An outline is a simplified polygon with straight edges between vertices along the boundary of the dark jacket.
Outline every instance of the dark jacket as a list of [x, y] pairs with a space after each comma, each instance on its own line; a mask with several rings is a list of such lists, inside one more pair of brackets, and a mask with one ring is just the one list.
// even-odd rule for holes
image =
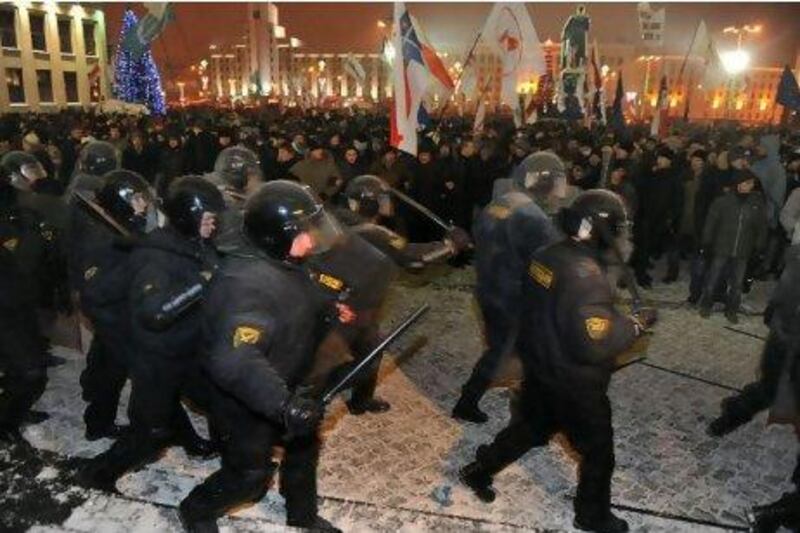
[[596, 258], [596, 251], [582, 243], [567, 239], [536, 251], [530, 260], [522, 282], [522, 309], [518, 346], [526, 373], [532, 373], [539, 382], [560, 389], [587, 388], [599, 391], [606, 390], [618, 356], [632, 345], [637, 335], [633, 320], [616, 310], [612, 290], [602, 268]]
[[149, 145], [145, 144], [141, 152], [136, 151], [132, 145], [125, 149], [122, 156], [122, 168], [128, 170], [138, 173], [151, 185], [154, 183], [157, 163], [157, 156]]
[[749, 259], [752, 254], [763, 249], [765, 245], [768, 231], [764, 200], [760, 193], [754, 192], [742, 197], [733, 191], [729, 191], [714, 201], [706, 219], [703, 234], [703, 247], [717, 257], [729, 257], [743, 259]]
[[183, 147], [171, 148], [166, 144], [160, 151], [157, 167], [157, 178], [156, 187], [159, 197], [164, 198], [171, 182], [176, 178], [186, 174], [186, 155]]
[[133, 340], [139, 355], [147, 357], [153, 356], [184, 360], [197, 354], [201, 337], [200, 304], [207, 284], [213, 274], [217, 261], [216, 253], [211, 245], [190, 241], [168, 227], [155, 230], [136, 244], [130, 259], [131, 282], [129, 295], [129, 310], [131, 319]]

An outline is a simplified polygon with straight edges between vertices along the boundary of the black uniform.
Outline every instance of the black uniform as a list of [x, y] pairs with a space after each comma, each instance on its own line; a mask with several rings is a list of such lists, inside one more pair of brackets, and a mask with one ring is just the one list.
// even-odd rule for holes
[[[342, 240], [326, 252], [312, 257], [308, 263], [315, 276], [334, 296], [346, 300], [357, 316], [354, 324], [338, 324], [331, 333], [341, 335], [349, 347], [356, 364], [373, 350], [380, 341], [379, 328], [379, 312], [387, 296], [389, 286], [396, 272], [395, 268], [380, 248], [376, 249], [364, 234], [354, 231], [345, 234]], [[351, 405], [357, 409], [373, 399], [382, 357], [377, 357], [353, 387]], [[340, 371], [348, 370], [351, 365], [345, 365]], [[329, 357], [335, 354], [319, 354], [323, 357]]]
[[0, 364], [3, 374], [0, 384], [0, 437], [16, 431], [28, 410], [43, 393], [47, 381], [46, 366], [47, 343], [39, 329], [36, 310], [42, 280], [48, 277], [48, 263], [52, 262], [53, 250], [53, 232], [35, 213], [19, 206], [14, 189], [9, 186], [0, 186], [0, 296]]
[[[328, 303], [304, 269], [263, 257], [233, 256], [226, 258], [211, 284], [203, 315], [204, 367], [215, 387], [212, 402], [212, 418], [222, 439], [222, 467], [192, 491], [181, 504], [182, 516], [192, 522], [216, 519], [231, 508], [260, 498], [272, 473], [271, 448], [281, 443], [285, 431], [282, 421], [284, 405], [312, 367], [315, 350], [323, 333]], [[287, 521], [290, 525], [309, 526], [317, 516], [316, 478], [319, 444], [316, 435], [289, 440], [282, 465], [281, 492], [286, 499]]]
[[532, 256], [522, 290], [523, 296], [519, 336], [517, 344], [525, 375], [520, 402], [515, 406], [510, 425], [498, 434], [491, 445], [479, 447], [477, 458], [478, 468], [483, 475], [492, 476], [520, 457], [532, 447], [545, 445], [555, 432], [563, 430], [581, 457], [578, 488], [575, 503], [576, 520], [582, 523], [603, 523], [610, 515], [610, 484], [615, 463], [611, 411], [607, 391], [616, 356], [629, 347], [636, 338], [637, 330], [633, 320], [614, 309], [612, 290], [596, 257], [596, 249], [569, 239], [541, 249]]
[[92, 323], [94, 336], [87, 357], [86, 367], [80, 377], [83, 398], [88, 404], [84, 413], [87, 435], [101, 434], [114, 426], [120, 395], [128, 376], [128, 368], [131, 360], [130, 339], [130, 324], [127, 302], [130, 279], [129, 263], [130, 247], [120, 246], [118, 235], [104, 223], [84, 216], [81, 235], [76, 235], [72, 241], [72, 277], [79, 295], [82, 312]]
[[512, 351], [517, 336], [521, 288], [521, 282], [529, 258], [535, 250], [556, 240], [560, 234], [547, 215], [527, 194], [514, 191], [504, 195], [485, 208], [476, 221], [473, 231], [476, 245], [475, 264], [477, 279], [475, 294], [483, 316], [487, 348], [475, 366], [468, 380], [462, 387], [462, 396], [458, 403], [476, 406], [489, 386], [502, 359]]
[[93, 483], [108, 488], [127, 470], [153, 460], [166, 446], [179, 443], [191, 454], [201, 453], [199, 438], [180, 402], [181, 396], [186, 396], [201, 408], [208, 407], [208, 385], [200, 372], [199, 359], [201, 328], [200, 300], [217, 262], [216, 253], [212, 246], [188, 240], [171, 227], [153, 231], [136, 244], [130, 258], [130, 285], [128, 313], [133, 357], [129, 363], [132, 386], [129, 410], [132, 426], [108, 451], [94, 459], [88, 471]]

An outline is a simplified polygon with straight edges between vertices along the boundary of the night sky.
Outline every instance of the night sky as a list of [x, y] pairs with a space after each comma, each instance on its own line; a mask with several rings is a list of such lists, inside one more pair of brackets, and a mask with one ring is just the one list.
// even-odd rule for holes
[[[736, 44], [732, 37], [719, 35], [726, 25], [764, 24], [764, 32], [744, 45], [754, 54], [756, 65], [795, 64], [800, 45], [800, 3], [650, 3], [655, 8], [667, 7], [667, 15], [664, 52], [684, 54], [699, 18], [705, 19], [721, 50], [733, 48]], [[376, 26], [379, 19], [391, 20], [392, 3], [278, 3], [280, 21], [289, 35], [301, 38], [309, 52], [379, 52], [383, 31]], [[177, 20], [167, 28], [154, 47], [155, 56], [165, 78], [177, 76], [206, 53], [210, 44], [226, 44], [240, 41], [246, 32], [246, 3], [195, 3], [189, 2], [176, 5]], [[490, 10], [492, 3], [407, 3], [408, 8], [420, 22], [433, 44], [444, 43], [467, 50]], [[636, 3], [598, 4], [586, 3], [592, 22], [591, 36], [601, 44], [607, 42], [639, 43]], [[537, 3], [527, 4], [541, 41], [550, 37], [557, 40], [566, 17], [573, 13], [578, 3]], [[106, 4], [109, 43], [116, 43], [124, 7], [129, 4], [140, 14], [144, 9], [141, 3], [125, 4]]]

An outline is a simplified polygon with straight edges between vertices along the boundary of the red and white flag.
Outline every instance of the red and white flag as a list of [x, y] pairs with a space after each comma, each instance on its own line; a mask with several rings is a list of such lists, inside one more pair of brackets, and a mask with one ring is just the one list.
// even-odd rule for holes
[[422, 100], [429, 83], [429, 72], [424, 59], [422, 47], [409, 14], [403, 2], [394, 2], [394, 21], [392, 39], [396, 55], [393, 67], [393, 87], [394, 101], [391, 112], [390, 123], [390, 145], [415, 156], [417, 155], [417, 144], [418, 115]]
[[650, 132], [651, 136], [662, 138], [666, 136], [668, 124], [668, 116], [669, 102], [666, 76], [662, 76], [657, 102], [656, 109], [652, 119]]
[[544, 75], [546, 71], [545, 60], [536, 31], [524, 3], [499, 2], [494, 4], [484, 27], [482, 35], [484, 40], [499, 56], [503, 64], [502, 79], [501, 101], [515, 110], [519, 110], [520, 102], [516, 92], [521, 83], [531, 82], [533, 78]]

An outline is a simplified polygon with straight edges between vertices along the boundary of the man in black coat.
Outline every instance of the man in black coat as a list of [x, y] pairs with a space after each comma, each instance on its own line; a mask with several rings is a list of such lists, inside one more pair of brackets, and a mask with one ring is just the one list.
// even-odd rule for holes
[[128, 304], [133, 360], [129, 366], [132, 383], [130, 407], [131, 428], [107, 451], [92, 460], [81, 474], [83, 484], [106, 490], [113, 490], [116, 480], [128, 470], [154, 460], [163, 449], [172, 444], [179, 444], [191, 455], [208, 456], [212, 451], [211, 445], [198, 436], [180, 402], [181, 396], [185, 396], [201, 407], [208, 407], [207, 385], [200, 372], [199, 359], [201, 336], [200, 303], [218, 262], [217, 255], [210, 239], [215, 231], [216, 217], [224, 208], [223, 196], [212, 184], [200, 177], [184, 177], [175, 182], [165, 201], [164, 208], [168, 221], [168, 227], [155, 230], [135, 244], [130, 260], [131, 283]]
[[517, 344], [524, 370], [524, 381], [519, 401], [514, 407], [510, 424], [496, 436], [491, 445], [478, 447], [475, 461], [461, 470], [461, 478], [484, 502], [494, 501], [492, 477], [532, 448], [546, 445], [552, 435], [563, 430], [580, 456], [578, 489], [575, 501], [575, 526], [582, 530], [604, 532], [623, 532], [628, 530], [627, 523], [613, 514], [610, 507], [611, 480], [615, 464], [611, 406], [607, 392], [615, 361], [656, 318], [653, 312], [628, 316], [615, 309], [612, 289], [605, 275], [605, 267], [600, 258], [623, 234], [627, 219], [622, 201], [611, 192], [598, 190], [582, 193], [563, 214], [562, 222], [567, 238], [533, 253], [523, 282], [520, 332]]
[[273, 471], [271, 447], [284, 443], [286, 450], [282, 463], [281, 492], [286, 499], [287, 525], [318, 530], [336, 530], [317, 514], [316, 473], [319, 451], [317, 428], [322, 415], [321, 406], [300, 387], [313, 366], [317, 346], [338, 311], [340, 320], [352, 320], [352, 313], [343, 303], [334, 304], [330, 295], [322, 291], [305, 267], [309, 256], [328, 245], [323, 236], [331, 234], [321, 202], [303, 186], [287, 181], [269, 182], [249, 199], [245, 210], [243, 231], [250, 246], [228, 257], [215, 277], [204, 308], [203, 327], [205, 354], [204, 368], [214, 385], [211, 405], [212, 419], [223, 443], [221, 468], [193, 490], [180, 505], [181, 520], [190, 531], [216, 531], [216, 519], [235, 507], [261, 499]]

